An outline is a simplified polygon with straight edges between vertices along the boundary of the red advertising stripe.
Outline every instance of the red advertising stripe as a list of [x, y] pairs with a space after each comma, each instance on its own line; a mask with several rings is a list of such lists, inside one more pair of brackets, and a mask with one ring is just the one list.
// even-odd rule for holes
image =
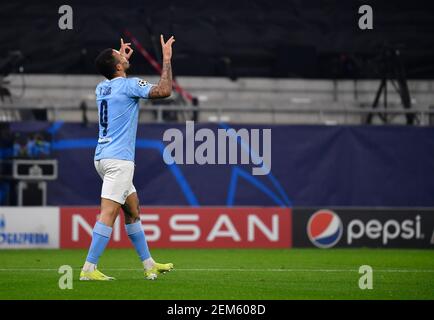
[[[216, 207], [202, 207], [198, 208], [186, 207], [142, 207], [141, 212], [141, 219], [148, 241], [152, 247], [179, 248], [287, 248], [292, 246], [292, 212], [290, 208], [284, 208], [242, 207], [238, 208]], [[60, 244], [61, 248], [87, 248], [91, 240], [91, 231], [99, 213], [99, 207], [62, 207], [61, 212], [61, 221]], [[132, 247], [125, 232], [123, 216], [117, 221], [113, 229], [112, 237], [109, 246], [119, 248]]]

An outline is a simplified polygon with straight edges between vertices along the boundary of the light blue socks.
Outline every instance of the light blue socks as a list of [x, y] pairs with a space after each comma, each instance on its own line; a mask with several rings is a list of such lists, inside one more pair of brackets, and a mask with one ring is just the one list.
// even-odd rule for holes
[[143, 229], [140, 221], [138, 221], [138, 222], [130, 224], [125, 225], [127, 233], [136, 250], [137, 254], [139, 255], [140, 259], [142, 262], [147, 259], [151, 257], [149, 250]]
[[86, 261], [92, 263], [96, 265], [98, 261], [109, 241], [112, 233], [112, 228], [100, 222], [96, 222], [96, 223], [93, 229], [92, 240], [91, 244]]

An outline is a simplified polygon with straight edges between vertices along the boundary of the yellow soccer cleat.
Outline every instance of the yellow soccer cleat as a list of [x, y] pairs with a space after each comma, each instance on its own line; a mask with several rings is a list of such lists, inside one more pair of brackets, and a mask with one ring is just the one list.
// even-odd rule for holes
[[146, 279], [149, 280], [155, 280], [158, 276], [158, 274], [163, 274], [167, 272], [170, 272], [173, 268], [173, 263], [159, 264], [161, 263], [155, 263], [153, 268], [148, 270], [145, 270], [144, 273]]
[[95, 269], [94, 271], [86, 272], [82, 270], [80, 274], [80, 281], [106, 281], [115, 280], [115, 278], [114, 277], [110, 277], [105, 275], [101, 272], [99, 270]]

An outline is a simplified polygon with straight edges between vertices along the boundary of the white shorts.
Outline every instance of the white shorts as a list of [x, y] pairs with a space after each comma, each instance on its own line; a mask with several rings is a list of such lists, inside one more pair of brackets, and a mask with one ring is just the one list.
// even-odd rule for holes
[[134, 166], [134, 162], [125, 160], [111, 159], [101, 159], [94, 162], [95, 167], [103, 182], [101, 194], [101, 198], [110, 199], [123, 205], [127, 197], [136, 191], [136, 190], [133, 184]]

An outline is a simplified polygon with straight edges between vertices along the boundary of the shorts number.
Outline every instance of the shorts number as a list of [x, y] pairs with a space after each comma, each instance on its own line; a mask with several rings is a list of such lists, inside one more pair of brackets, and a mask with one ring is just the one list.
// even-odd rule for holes
[[101, 127], [103, 127], [103, 133], [102, 131], [103, 136], [106, 136], [107, 134], [108, 122], [108, 104], [106, 100], [102, 100], [100, 106], [100, 112], [99, 116], [100, 122]]

